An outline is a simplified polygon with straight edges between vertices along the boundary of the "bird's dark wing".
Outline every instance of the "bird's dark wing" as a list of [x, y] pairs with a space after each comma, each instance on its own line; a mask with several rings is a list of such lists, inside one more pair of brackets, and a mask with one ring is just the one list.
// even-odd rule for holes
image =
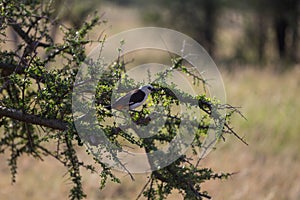
[[112, 108], [119, 110], [121, 110], [125, 108], [130, 106], [130, 100], [132, 95], [139, 91], [137, 88], [136, 90], [134, 90], [129, 92], [125, 95], [119, 98], [113, 103]]
[[141, 91], [142, 90], [138, 90], [132, 94], [129, 101], [129, 105], [133, 105], [135, 103], [139, 103], [143, 101], [146, 95], [145, 92]]

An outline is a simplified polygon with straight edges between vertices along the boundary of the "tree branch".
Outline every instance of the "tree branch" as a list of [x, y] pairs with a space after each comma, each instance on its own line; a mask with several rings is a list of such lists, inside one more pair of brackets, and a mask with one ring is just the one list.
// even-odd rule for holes
[[12, 71], [15, 70], [16, 66], [16, 65], [9, 63], [0, 62], [0, 69], [8, 70]]
[[27, 123], [44, 126], [50, 128], [60, 130], [67, 130], [68, 128], [68, 126], [66, 122], [60, 120], [54, 119], [49, 119], [36, 115], [24, 113], [22, 111], [14, 109], [8, 108], [1, 106], [0, 107], [0, 118], [4, 116], [7, 117], [20, 121]]
[[19, 24], [12, 19], [9, 19], [9, 24], [13, 29], [27, 44], [31, 46], [35, 44], [37, 46], [45, 47], [49, 47], [50, 45], [51, 44], [46, 44], [41, 42], [33, 41], [32, 38], [30, 38], [28, 34], [23, 30]]

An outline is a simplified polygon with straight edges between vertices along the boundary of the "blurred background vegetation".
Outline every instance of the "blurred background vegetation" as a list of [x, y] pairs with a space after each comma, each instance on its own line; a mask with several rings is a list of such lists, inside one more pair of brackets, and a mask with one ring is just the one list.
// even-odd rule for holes
[[[300, 128], [299, 118], [300, 100], [300, 52], [299, 48], [300, 0], [243, 0], [239, 1], [227, 0], [154, 0], [150, 1], [140, 0], [88, 0], [84, 1], [76, 0], [55, 0], [57, 8], [57, 17], [63, 18], [67, 24], [75, 27], [84, 22], [87, 17], [96, 10], [108, 21], [105, 33], [113, 33], [143, 26], [158, 26], [174, 29], [184, 33], [196, 39], [210, 54], [220, 69], [223, 76], [229, 103], [236, 106], [241, 106], [241, 110], [248, 120], [234, 119], [233, 124], [237, 131], [243, 135], [249, 143], [249, 147], [245, 147], [233, 138], [229, 138], [225, 143], [220, 143], [215, 151], [210, 154], [201, 165], [211, 167], [218, 171], [238, 172], [235, 176], [223, 182], [214, 182], [205, 184], [205, 188], [216, 199], [300, 199], [300, 158], [299, 154]], [[39, 199], [47, 194], [47, 199], [65, 199], [68, 189], [67, 180], [62, 181], [60, 175], [64, 175], [64, 170], [47, 158], [43, 164], [28, 158], [20, 161], [20, 171], [17, 183], [13, 186], [9, 186], [10, 179], [9, 170], [5, 164], [0, 164], [1, 179], [0, 184], [0, 196], [4, 199]], [[124, 175], [122, 185], [111, 184], [102, 191], [98, 190], [97, 176], [87, 174], [83, 182], [89, 199], [134, 199], [145, 181], [145, 176], [138, 176], [134, 183], [128, 177]], [[17, 44], [18, 39], [12, 34], [13, 44]], [[92, 34], [99, 35], [103, 30]], [[54, 28], [53, 35], [58, 32]], [[1, 158], [1, 163], [6, 162]]]
[[[263, 67], [271, 65], [282, 70], [299, 63], [300, 58], [299, 43], [299, 32], [300, 4], [299, 0], [255, 0], [251, 1], [219, 0], [154, 0], [150, 1], [142, 0], [114, 0], [110, 1], [104, 0], [99, 1], [91, 0], [84, 1], [74, 0], [67, 0], [63, 1], [56, 1], [57, 11], [57, 16], [66, 20], [75, 27], [84, 22], [86, 17], [94, 11], [97, 6], [108, 15], [110, 14], [104, 8], [108, 5], [116, 5], [123, 9], [133, 9], [136, 13], [140, 23], [143, 25], [159, 26], [174, 29], [184, 33], [192, 37], [196, 40], [219, 62], [229, 64], [235, 67], [246, 64], [257, 65]], [[130, 24], [130, 14], [124, 13], [123, 17]], [[118, 23], [112, 25], [117, 27]]]
[[[138, 7], [141, 17], [147, 25], [163, 26], [169, 28], [175, 29], [189, 35], [198, 41], [213, 57], [219, 61], [233, 63], [238, 65], [243, 64], [259, 64], [261, 67], [267, 64], [273, 64], [281, 60], [285, 65], [279, 67], [284, 68], [293, 64], [299, 62], [299, 20], [300, 4], [298, 0], [256, 0], [252, 1], [216, 0], [166, 0], [162, 1], [156, 0], [152, 1], [136, 0], [114, 0], [115, 3], [125, 6], [133, 6]], [[234, 37], [232, 41], [228, 42], [228, 38], [224, 37], [224, 34], [229, 31], [239, 31], [239, 36], [232, 33]], [[232, 51], [228, 54], [224, 54], [224, 45]]]
[[[118, 31], [118, 27], [124, 23], [123, 27], [130, 28], [144, 26], [157, 26], [169, 28], [185, 33], [199, 42], [217, 62], [232, 68], [247, 65], [258, 66], [262, 68], [271, 66], [280, 70], [284, 70], [298, 64], [300, 60], [299, 41], [300, 0], [254, 0], [250, 1], [220, 0], [154, 0], [150, 1], [142, 0], [88, 0], [84, 1], [76, 0], [54, 0], [55, 17], [61, 19], [74, 27], [78, 27], [85, 22], [87, 17], [97, 10], [103, 13], [103, 18], [107, 18], [109, 23], [113, 25], [113, 30]], [[120, 14], [113, 17], [112, 7], [117, 7], [121, 10], [128, 11], [120, 13], [119, 10], [114, 14]], [[114, 21], [119, 16], [122, 21]], [[54, 27], [53, 34], [58, 33]], [[17, 36], [14, 41], [18, 41]]]

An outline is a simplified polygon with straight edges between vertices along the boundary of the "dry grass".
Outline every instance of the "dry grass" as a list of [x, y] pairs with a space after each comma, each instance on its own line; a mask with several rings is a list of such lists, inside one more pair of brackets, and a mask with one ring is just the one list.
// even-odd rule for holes
[[216, 181], [205, 184], [205, 188], [217, 199], [300, 199], [300, 174], [299, 170], [300, 165], [299, 148], [298, 142], [300, 138], [299, 132], [300, 128], [299, 117], [298, 111], [300, 110], [299, 94], [300, 84], [300, 70], [298, 69], [282, 74], [276, 74], [271, 71], [246, 70], [236, 71], [234, 75], [227, 74], [224, 76], [229, 102], [235, 105], [240, 105], [244, 108], [241, 109], [248, 119], [247, 122], [236, 118], [233, 123], [238, 132], [244, 133], [250, 144], [248, 147], [243, 146], [233, 138], [229, 139], [226, 144], [221, 145], [217, 150], [208, 156], [203, 165], [212, 167], [217, 170], [221, 171], [240, 172], [226, 181], [220, 182]]

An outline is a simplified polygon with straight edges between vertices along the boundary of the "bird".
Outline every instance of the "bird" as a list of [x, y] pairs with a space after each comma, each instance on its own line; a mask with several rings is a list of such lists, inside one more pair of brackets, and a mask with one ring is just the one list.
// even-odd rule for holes
[[126, 109], [133, 110], [138, 107], [142, 105], [147, 100], [148, 96], [151, 92], [155, 91], [155, 88], [151, 85], [144, 85], [127, 93], [127, 94], [119, 98], [111, 105], [106, 106], [104, 107], [110, 110], [113, 109], [121, 111]]

